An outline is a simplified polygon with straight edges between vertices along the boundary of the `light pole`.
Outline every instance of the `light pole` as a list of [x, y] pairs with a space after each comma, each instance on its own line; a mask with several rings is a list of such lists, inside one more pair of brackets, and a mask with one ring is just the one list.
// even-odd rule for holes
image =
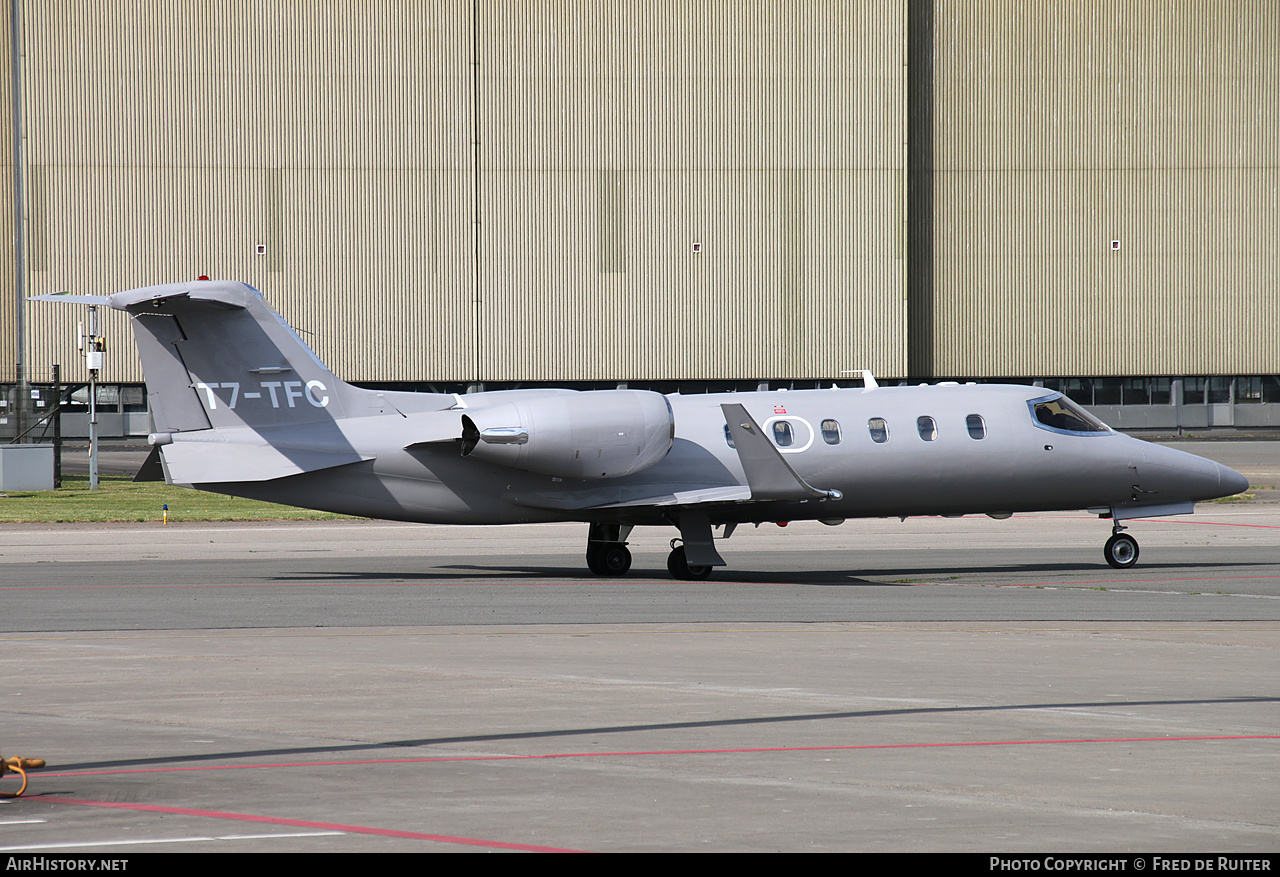
[[96, 393], [98, 373], [103, 368], [105, 347], [105, 338], [98, 334], [97, 317], [97, 305], [89, 305], [89, 328], [87, 336], [81, 335], [80, 346], [85, 354], [86, 366], [89, 372], [89, 439], [90, 443], [89, 466], [89, 489], [93, 491], [98, 489], [98, 451]]

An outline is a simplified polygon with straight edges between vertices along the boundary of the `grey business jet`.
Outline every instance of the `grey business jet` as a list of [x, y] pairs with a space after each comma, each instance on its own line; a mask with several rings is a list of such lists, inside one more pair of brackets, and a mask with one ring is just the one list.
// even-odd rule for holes
[[337, 379], [255, 289], [240, 282], [200, 280], [95, 296], [49, 295], [38, 299], [110, 305], [131, 315], [156, 428], [151, 455], [139, 475], [209, 491], [359, 516], [417, 522], [489, 524], [576, 521], [588, 524], [586, 564], [598, 576], [622, 576], [631, 566], [627, 536], [638, 525], [675, 527], [667, 568], [676, 579], [704, 579], [725, 562], [715, 548], [714, 528], [726, 539], [739, 524], [815, 519], [834, 526], [848, 518], [983, 514], [1000, 519], [1019, 512], [1086, 509], [1114, 522], [1103, 553], [1110, 566], [1123, 569], [1137, 562], [1138, 542], [1121, 525], [1125, 519], [1191, 513], [1196, 501], [1237, 494], [1248, 486], [1244, 476], [1215, 462], [1118, 434], [1058, 393], [1028, 386], [953, 384], [879, 388], [868, 374], [864, 388], [666, 396], [650, 391], [536, 389], [457, 394], [387, 392], [357, 388]]

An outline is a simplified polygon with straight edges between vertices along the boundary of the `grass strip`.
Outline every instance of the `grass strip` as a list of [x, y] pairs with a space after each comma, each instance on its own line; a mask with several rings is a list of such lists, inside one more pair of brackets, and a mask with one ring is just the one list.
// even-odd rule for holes
[[317, 520], [352, 519], [346, 516], [227, 496], [153, 482], [134, 483], [128, 475], [102, 475], [97, 492], [88, 490], [88, 476], [64, 476], [62, 488], [50, 491], [10, 491], [0, 494], [0, 523], [72, 523], [161, 521], [167, 504], [170, 522]]

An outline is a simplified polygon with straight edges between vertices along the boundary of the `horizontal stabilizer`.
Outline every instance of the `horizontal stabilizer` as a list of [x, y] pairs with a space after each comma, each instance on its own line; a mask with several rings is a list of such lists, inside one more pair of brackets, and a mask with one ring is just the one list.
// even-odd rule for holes
[[191, 484], [270, 480], [374, 459], [351, 451], [323, 451], [262, 444], [254, 445], [216, 441], [176, 441], [161, 448], [170, 483]]
[[109, 305], [110, 301], [108, 296], [96, 295], [78, 295], [67, 293], [53, 293], [29, 297], [28, 301], [53, 301], [65, 303], [70, 303], [94, 305]]

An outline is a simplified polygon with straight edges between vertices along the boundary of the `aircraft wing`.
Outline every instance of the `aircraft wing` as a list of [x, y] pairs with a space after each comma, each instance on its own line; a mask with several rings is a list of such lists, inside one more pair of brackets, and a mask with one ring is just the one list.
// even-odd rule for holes
[[693, 486], [656, 492], [661, 486], [652, 484], [615, 488], [613, 496], [606, 498], [602, 489], [556, 494], [535, 494], [520, 497], [517, 501], [528, 506], [563, 510], [608, 509], [635, 507], [666, 507], [755, 502], [802, 501], [840, 498], [839, 491], [814, 488], [797, 474], [742, 405], [735, 403], [721, 405], [737, 453], [747, 479], [747, 484]]

